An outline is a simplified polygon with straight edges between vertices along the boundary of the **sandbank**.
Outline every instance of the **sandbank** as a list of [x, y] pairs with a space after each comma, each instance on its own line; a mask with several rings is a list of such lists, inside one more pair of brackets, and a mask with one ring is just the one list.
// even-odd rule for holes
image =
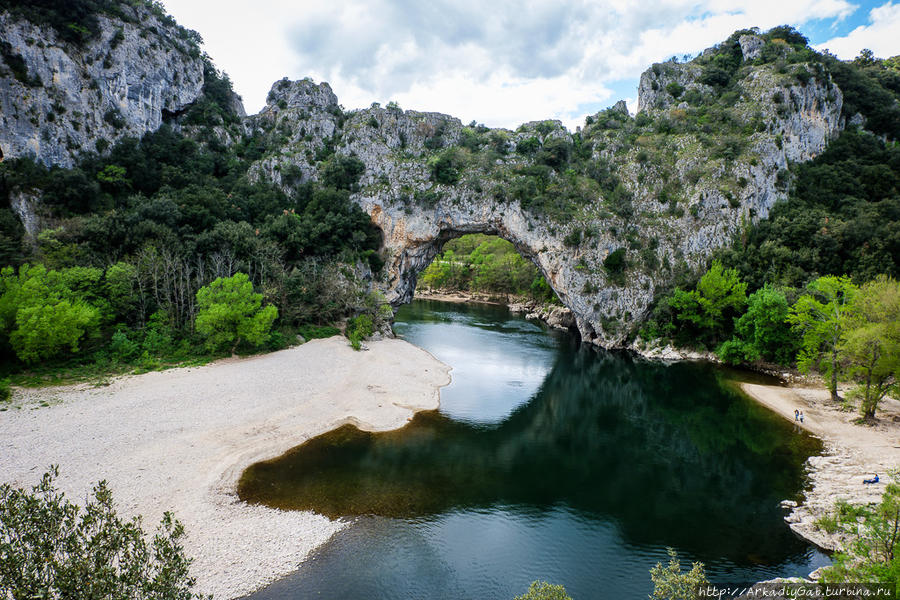
[[59, 488], [81, 506], [97, 481], [107, 479], [121, 515], [143, 515], [144, 530], [154, 530], [164, 511], [171, 510], [187, 529], [186, 551], [196, 559], [191, 569], [198, 581], [197, 590], [222, 599], [240, 597], [296, 569], [307, 555], [347, 524], [312, 513], [280, 511], [239, 502], [234, 489], [241, 472], [250, 464], [279, 455], [317, 435], [348, 423], [373, 432], [401, 427], [418, 411], [438, 408], [440, 387], [449, 383], [449, 368], [425, 351], [397, 338], [368, 342], [369, 351], [354, 352], [342, 337], [313, 341], [294, 348], [244, 359], [227, 359], [204, 366], [121, 377], [104, 387], [87, 385], [17, 390], [11, 408], [0, 415], [0, 480], [25, 488], [37, 483], [50, 464], [60, 465]]
[[[823, 440], [825, 447], [824, 455], [811, 457], [808, 461], [808, 472], [811, 484], [799, 506], [795, 506], [785, 520], [796, 534], [826, 550], [838, 550], [842, 544], [841, 539], [818, 529], [813, 522], [832, 509], [838, 500], [845, 500], [853, 504], [866, 504], [879, 502], [888, 478], [888, 471], [900, 467], [900, 403], [892, 399], [883, 400], [877, 414], [877, 422], [873, 424], [856, 424], [860, 414], [841, 410], [840, 404], [832, 401], [827, 390], [821, 388], [799, 387], [785, 387], [744, 383], [740, 386], [749, 396], [776, 413]], [[863, 479], [872, 477], [876, 472], [882, 481], [875, 485], [863, 485]], [[795, 421], [794, 410], [804, 411], [803, 423]]]

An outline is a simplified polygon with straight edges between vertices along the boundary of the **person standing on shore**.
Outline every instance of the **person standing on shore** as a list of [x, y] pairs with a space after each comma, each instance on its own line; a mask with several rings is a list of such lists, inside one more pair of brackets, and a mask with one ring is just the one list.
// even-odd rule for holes
[[799, 419], [799, 409], [795, 409], [794, 413], [795, 415], [795, 421], [798, 421]]
[[804, 416], [802, 411], [799, 412], [799, 417], [800, 423], [803, 423], [804, 421]]

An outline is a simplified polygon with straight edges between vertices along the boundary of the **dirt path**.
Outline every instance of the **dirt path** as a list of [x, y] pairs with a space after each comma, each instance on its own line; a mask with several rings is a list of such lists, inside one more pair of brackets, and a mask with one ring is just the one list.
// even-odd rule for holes
[[[810, 458], [808, 462], [812, 489], [806, 493], [805, 501], [793, 510], [786, 520], [798, 535], [825, 549], [832, 550], [838, 548], [839, 540], [815, 528], [814, 521], [826, 512], [833, 509], [835, 503], [842, 499], [854, 504], [878, 503], [883, 492], [888, 471], [900, 467], [900, 403], [893, 400], [886, 400], [879, 410], [877, 425], [861, 425], [854, 423], [859, 417], [857, 412], [843, 412], [838, 405], [831, 401], [827, 390], [798, 387], [789, 388], [745, 383], [742, 387], [751, 397], [785, 418], [822, 439], [827, 447], [824, 455]], [[879, 474], [881, 483], [874, 485], [864, 485], [861, 480], [872, 477], [875, 472]], [[805, 418], [802, 424], [795, 422], [794, 409], [802, 410]]]
[[193, 567], [199, 590], [223, 599], [241, 596], [296, 569], [309, 552], [326, 541], [345, 524], [308, 512], [285, 512], [239, 502], [234, 491], [241, 472], [252, 463], [277, 456], [308, 439], [349, 422], [368, 430], [390, 430], [404, 425], [417, 410], [438, 408], [440, 387], [449, 383], [449, 368], [424, 351], [399, 339], [369, 342], [369, 352], [353, 352], [343, 337], [313, 341], [295, 348], [246, 359], [230, 359], [204, 366], [119, 378], [106, 388], [84, 385], [16, 391], [13, 408], [0, 413], [0, 480], [24, 487], [34, 485], [50, 464], [60, 465], [59, 487], [80, 505], [98, 480], [107, 479], [121, 514], [143, 516], [145, 529], [153, 530], [164, 512], [171, 509], [187, 529], [186, 549], [196, 560]]

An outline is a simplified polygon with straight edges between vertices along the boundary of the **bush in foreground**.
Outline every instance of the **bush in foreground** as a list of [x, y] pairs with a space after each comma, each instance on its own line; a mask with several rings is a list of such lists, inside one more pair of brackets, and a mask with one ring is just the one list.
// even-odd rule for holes
[[513, 600], [573, 600], [566, 592], [564, 586], [551, 584], [544, 581], [533, 581], [526, 594], [517, 597]]
[[353, 318], [348, 322], [347, 331], [347, 336], [354, 350], [361, 350], [361, 341], [373, 335], [374, 331], [374, 323], [372, 317], [366, 313]]
[[190, 559], [186, 557], [181, 542], [184, 532], [182, 525], [169, 513], [165, 514], [155, 536], [149, 544], [137, 518], [124, 522], [113, 509], [112, 495], [105, 482], [101, 482], [93, 489], [93, 496], [83, 509], [67, 500], [53, 485], [59, 469], [53, 467], [30, 492], [3, 484], [0, 491], [0, 597], [16, 600], [77, 598], [83, 600], [122, 598], [133, 600], [191, 600], [204, 597], [192, 591], [195, 581], [189, 574]]
[[698, 600], [701, 596], [699, 591], [709, 585], [702, 562], [694, 562], [690, 571], [683, 573], [677, 553], [673, 548], [668, 548], [670, 561], [665, 567], [660, 561], [650, 571], [651, 579], [654, 585], [652, 600]]

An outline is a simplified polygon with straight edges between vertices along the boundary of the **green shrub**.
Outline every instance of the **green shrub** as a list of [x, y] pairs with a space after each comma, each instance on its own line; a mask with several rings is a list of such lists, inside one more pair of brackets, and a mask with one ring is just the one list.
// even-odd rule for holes
[[603, 264], [608, 273], [613, 274], [621, 273], [625, 269], [626, 263], [626, 249], [624, 247], [616, 249], [612, 252], [604, 259]]
[[326, 164], [322, 171], [322, 181], [325, 185], [333, 187], [340, 190], [355, 191], [358, 187], [358, 182], [360, 177], [365, 171], [365, 165], [357, 156], [348, 156], [335, 154]]
[[531, 137], [521, 141], [516, 144], [516, 153], [524, 155], [530, 155], [535, 153], [541, 147], [540, 141], [535, 137]]
[[684, 86], [683, 86], [677, 82], [672, 82], [666, 85], [666, 91], [676, 99], [678, 99], [685, 90]]
[[540, 162], [554, 169], [559, 170], [568, 163], [572, 150], [571, 145], [565, 138], [551, 138], [543, 143], [543, 148], [539, 156]]
[[196, 321], [197, 332], [206, 339], [206, 345], [211, 350], [220, 350], [230, 345], [233, 353], [242, 340], [258, 347], [269, 338], [269, 331], [278, 314], [277, 308], [272, 305], [262, 307], [262, 294], [254, 293], [252, 284], [246, 274], [238, 273], [229, 278], [218, 278], [208, 285], [201, 288], [196, 294], [198, 310]]
[[127, 363], [138, 353], [140, 348], [138, 342], [129, 339], [128, 334], [120, 329], [112, 336], [109, 347], [109, 351], [112, 359], [118, 362]]
[[701, 597], [700, 592], [709, 585], [705, 572], [705, 568], [702, 562], [694, 562], [689, 572], [682, 572], [680, 561], [675, 549], [667, 548], [670, 560], [667, 566], [659, 562], [649, 571], [654, 587], [653, 595], [649, 597], [653, 600], [697, 600]]
[[6, 402], [10, 400], [12, 394], [9, 379], [3, 378], [5, 379], [0, 379], [0, 402]]
[[823, 530], [829, 534], [835, 534], [840, 528], [837, 514], [830, 512], [826, 512], [814, 521], [814, 525], [819, 529]]
[[112, 495], [105, 482], [98, 483], [84, 509], [72, 503], [53, 486], [59, 470], [53, 467], [30, 492], [5, 484], [0, 486], [0, 582], [5, 593], [15, 600], [38, 598], [124, 598], [148, 600], [190, 600], [204, 597], [192, 591], [195, 581], [188, 571], [192, 560], [186, 556], [182, 544], [184, 527], [166, 511], [155, 536], [149, 540], [141, 528], [139, 517], [125, 522], [115, 513]]
[[582, 231], [579, 227], [570, 232], [564, 237], [563, 242], [565, 246], [570, 247], [576, 247], [580, 245], [582, 240]]
[[431, 171], [432, 180], [438, 183], [450, 185], [456, 184], [459, 180], [465, 164], [464, 156], [460, 150], [456, 148], [450, 148], [435, 156], [428, 160], [428, 165]]
[[517, 597], [513, 600], [572, 600], [565, 590], [564, 586], [551, 584], [545, 581], [533, 581], [529, 587], [527, 593]]
[[110, 108], [104, 115], [104, 121], [113, 126], [117, 130], [122, 128], [125, 126], [126, 122], [124, 118], [119, 110], [115, 108]]
[[347, 327], [347, 336], [354, 350], [361, 350], [361, 340], [368, 338], [374, 333], [374, 323], [372, 317], [367, 314], [363, 314], [349, 320]]

